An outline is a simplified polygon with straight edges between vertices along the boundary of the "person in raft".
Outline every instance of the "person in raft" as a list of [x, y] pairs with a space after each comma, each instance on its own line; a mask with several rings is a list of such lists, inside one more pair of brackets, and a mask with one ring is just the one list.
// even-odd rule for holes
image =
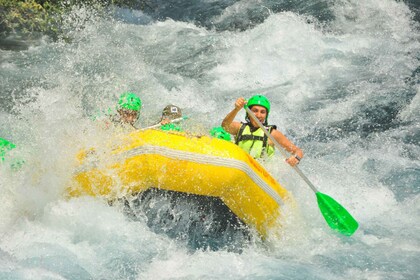
[[177, 106], [173, 105], [168, 105], [163, 109], [161, 118], [160, 123], [162, 124], [161, 129], [167, 131], [183, 131], [182, 127], [179, 125], [173, 122], [173, 120], [177, 119], [182, 118], [182, 113], [181, 109]]
[[120, 97], [116, 109], [117, 113], [109, 116], [109, 122], [106, 123], [107, 127], [109, 127], [111, 123], [119, 125], [128, 125], [136, 129], [135, 124], [139, 117], [141, 108], [142, 106], [142, 102], [140, 98], [135, 94], [131, 92], [124, 92]]
[[293, 155], [286, 159], [286, 162], [293, 166], [297, 165], [303, 157], [303, 153], [301, 149], [296, 146], [278, 130], [275, 125], [268, 125], [268, 118], [270, 111], [270, 102], [265, 96], [259, 95], [255, 95], [250, 98], [247, 103], [243, 97], [238, 98], [235, 103], [234, 108], [230, 113], [228, 113], [222, 122], [222, 126], [226, 131], [235, 136], [235, 144], [236, 144], [255, 158], [263, 158], [272, 156], [274, 153], [274, 144], [267, 136], [264, 132], [253, 119], [249, 117], [247, 112], [245, 117], [246, 121], [245, 123], [234, 121], [234, 119], [239, 111], [246, 105], [255, 115], [260, 122], [264, 125], [267, 130], [279, 144]]

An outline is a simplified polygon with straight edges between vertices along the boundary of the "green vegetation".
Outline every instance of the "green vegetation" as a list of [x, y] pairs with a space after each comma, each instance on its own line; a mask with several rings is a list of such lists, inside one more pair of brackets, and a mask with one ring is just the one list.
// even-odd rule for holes
[[[18, 0], [0, 0], [0, 34], [3, 36], [13, 33], [19, 33], [26, 36], [34, 35], [40, 33], [48, 33], [46, 34], [56, 33], [59, 25], [57, 16], [61, 13], [56, 3], [51, 3], [47, 1], [38, 1], [30, 0], [26, 1]], [[50, 1], [54, 2], [58, 1]]]
[[63, 17], [75, 5], [83, 5], [91, 7], [100, 11], [104, 11], [104, 8], [113, 5], [130, 8], [141, 9], [144, 5], [145, 1], [121, 0], [34, 0], [0, 0], [0, 36], [5, 37], [11, 34], [18, 34], [25, 37], [35, 37], [45, 33], [55, 39], [62, 33]]

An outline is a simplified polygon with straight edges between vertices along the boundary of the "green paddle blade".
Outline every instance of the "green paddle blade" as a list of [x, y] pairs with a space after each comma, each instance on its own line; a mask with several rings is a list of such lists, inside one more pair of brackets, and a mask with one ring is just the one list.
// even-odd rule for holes
[[316, 192], [317, 201], [321, 212], [329, 226], [333, 229], [345, 235], [350, 236], [357, 230], [358, 224], [356, 220], [349, 214], [347, 210], [332, 198], [324, 193]]

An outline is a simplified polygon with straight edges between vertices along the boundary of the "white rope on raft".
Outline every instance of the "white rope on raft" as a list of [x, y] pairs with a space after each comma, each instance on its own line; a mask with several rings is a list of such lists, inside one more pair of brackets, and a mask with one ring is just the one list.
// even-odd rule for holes
[[[270, 187], [265, 181], [261, 179], [249, 165], [242, 161], [234, 159], [210, 155], [194, 153], [192, 152], [176, 150], [161, 146], [148, 145], [144, 145], [119, 154], [117, 160], [124, 160], [135, 156], [144, 155], [158, 155], [177, 160], [183, 160], [196, 163], [231, 168], [239, 170], [243, 172], [257, 185], [275, 201], [276, 201], [279, 206], [283, 206], [284, 202], [277, 192]], [[78, 173], [84, 172], [97, 166], [96, 161], [90, 161], [77, 170]]]

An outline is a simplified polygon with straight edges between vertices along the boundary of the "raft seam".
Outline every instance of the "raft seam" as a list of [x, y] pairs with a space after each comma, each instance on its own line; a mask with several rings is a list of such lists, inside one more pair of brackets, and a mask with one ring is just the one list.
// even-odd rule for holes
[[[132, 149], [119, 154], [117, 160], [125, 160], [131, 157], [141, 155], [154, 154], [178, 160], [184, 160], [197, 163], [214, 165], [215, 166], [233, 168], [242, 171], [251, 178], [252, 181], [264, 191], [280, 206], [284, 205], [282, 198], [263, 180], [262, 180], [250, 166], [244, 162], [239, 160], [204, 154], [199, 154], [186, 151], [181, 151], [161, 146], [147, 145], [143, 145], [143, 146]], [[77, 172], [83, 172], [90, 168], [96, 167], [95, 162], [91, 162], [81, 167]]]

